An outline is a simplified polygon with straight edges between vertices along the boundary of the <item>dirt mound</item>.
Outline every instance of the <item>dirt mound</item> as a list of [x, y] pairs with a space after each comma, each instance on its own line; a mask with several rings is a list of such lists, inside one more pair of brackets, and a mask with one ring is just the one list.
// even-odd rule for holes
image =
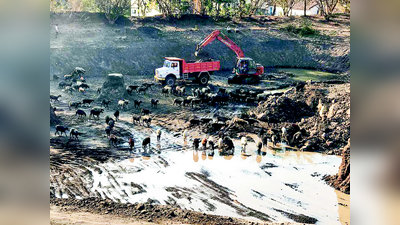
[[250, 115], [256, 115], [256, 118], [262, 121], [274, 123], [279, 122], [300, 122], [301, 118], [311, 116], [314, 114], [310, 107], [303, 101], [296, 101], [298, 100], [288, 98], [285, 94], [281, 96], [271, 96], [263, 103], [253, 110], [251, 111]]
[[269, 224], [264, 222], [252, 222], [242, 219], [213, 215], [182, 209], [172, 206], [155, 204], [153, 200], [149, 199], [147, 203], [124, 204], [97, 198], [87, 198], [79, 200], [70, 198], [66, 199], [61, 199], [50, 197], [50, 204], [61, 207], [62, 210], [79, 211], [83, 211], [101, 214], [117, 215], [122, 217], [135, 218], [142, 220], [146, 220], [149, 222], [153, 222], [160, 223], [167, 220], [177, 222], [188, 224], [236, 224], [234, 225], [243, 224]]
[[101, 93], [97, 100], [100, 102], [103, 100], [111, 100], [112, 102], [116, 102], [119, 100], [123, 99], [126, 94], [126, 90], [124, 80], [124, 78], [122, 74], [109, 74], [106, 78], [106, 79], [101, 89]]
[[[316, 83], [314, 84], [305, 85], [304, 90], [297, 90], [294, 88], [288, 90], [281, 96], [271, 96], [264, 102], [260, 103], [258, 107], [252, 109], [247, 113], [254, 118], [269, 123], [267, 129], [273, 129], [276, 136], [281, 137], [281, 127], [285, 126], [288, 130], [288, 136], [287, 141], [291, 146], [296, 146], [302, 150], [311, 151], [323, 151], [329, 154], [341, 155], [339, 149], [345, 146], [350, 136], [350, 84], [334, 84]], [[290, 134], [289, 129], [294, 125], [300, 127], [294, 132]], [[294, 135], [298, 130], [302, 130], [301, 134]]]
[[341, 191], [347, 194], [350, 194], [350, 138], [347, 145], [343, 148], [342, 153], [342, 162], [339, 168], [339, 170], [338, 174], [331, 176], [326, 177], [325, 180], [326, 181], [331, 185], [335, 187], [336, 189]]
[[54, 111], [54, 109], [51, 105], [50, 103], [50, 125], [53, 126], [59, 123], [60, 123], [60, 119], [57, 117]]

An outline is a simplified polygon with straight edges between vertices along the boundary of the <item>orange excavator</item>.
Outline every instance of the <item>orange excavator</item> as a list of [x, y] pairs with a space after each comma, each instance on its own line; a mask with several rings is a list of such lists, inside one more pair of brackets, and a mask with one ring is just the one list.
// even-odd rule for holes
[[215, 30], [196, 46], [195, 56], [197, 56], [200, 51], [206, 46], [216, 39], [223, 43], [233, 51], [234, 51], [237, 57], [235, 67], [232, 72], [236, 75], [228, 79], [228, 83], [248, 84], [253, 83], [258, 83], [260, 80], [260, 75], [264, 74], [264, 67], [260, 64], [256, 63], [253, 59], [244, 56], [244, 53], [239, 46], [238, 46], [230, 39], [224, 34], [218, 30]]

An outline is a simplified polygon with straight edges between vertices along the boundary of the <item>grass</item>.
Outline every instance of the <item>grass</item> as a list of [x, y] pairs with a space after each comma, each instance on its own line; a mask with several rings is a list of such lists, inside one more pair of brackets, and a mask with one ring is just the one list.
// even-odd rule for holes
[[281, 71], [293, 74], [296, 76], [292, 78], [295, 80], [302, 81], [312, 80], [315, 81], [320, 81], [335, 80], [339, 78], [341, 76], [336, 74], [322, 71], [311, 70], [303, 69], [278, 69]]
[[294, 25], [290, 24], [283, 28], [286, 32], [297, 34], [301, 36], [315, 36], [320, 34], [319, 31], [313, 28], [308, 26], [302, 27], [298, 27]]
[[302, 37], [307, 36], [311, 37], [314, 36], [320, 35], [320, 34], [319, 30], [314, 29], [312, 23], [309, 19], [303, 19], [301, 22], [300, 26], [290, 24], [282, 28], [281, 29], [287, 32], [302, 36]]

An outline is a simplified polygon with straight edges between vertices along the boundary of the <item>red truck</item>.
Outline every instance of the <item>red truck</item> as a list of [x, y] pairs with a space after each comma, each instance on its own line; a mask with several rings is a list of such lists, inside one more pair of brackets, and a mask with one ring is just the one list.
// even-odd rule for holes
[[156, 81], [159, 81], [166, 85], [173, 86], [175, 85], [177, 80], [190, 80], [198, 83], [202, 85], [206, 85], [210, 79], [210, 75], [215, 71], [220, 70], [220, 61], [216, 61], [212, 60], [200, 62], [187, 62], [183, 59], [174, 57], [165, 57], [164, 66], [156, 69], [154, 77]]

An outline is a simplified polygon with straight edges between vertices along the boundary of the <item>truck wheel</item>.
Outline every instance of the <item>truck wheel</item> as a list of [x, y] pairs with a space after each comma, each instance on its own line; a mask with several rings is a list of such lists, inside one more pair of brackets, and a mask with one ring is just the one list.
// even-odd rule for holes
[[207, 85], [207, 84], [209, 80], [209, 76], [204, 74], [202, 75], [198, 78], [198, 81], [201, 86], [202, 85]]
[[175, 85], [176, 79], [174, 77], [170, 76], [171, 77], [167, 77], [165, 81], [165, 84], [171, 87], [173, 87]]

